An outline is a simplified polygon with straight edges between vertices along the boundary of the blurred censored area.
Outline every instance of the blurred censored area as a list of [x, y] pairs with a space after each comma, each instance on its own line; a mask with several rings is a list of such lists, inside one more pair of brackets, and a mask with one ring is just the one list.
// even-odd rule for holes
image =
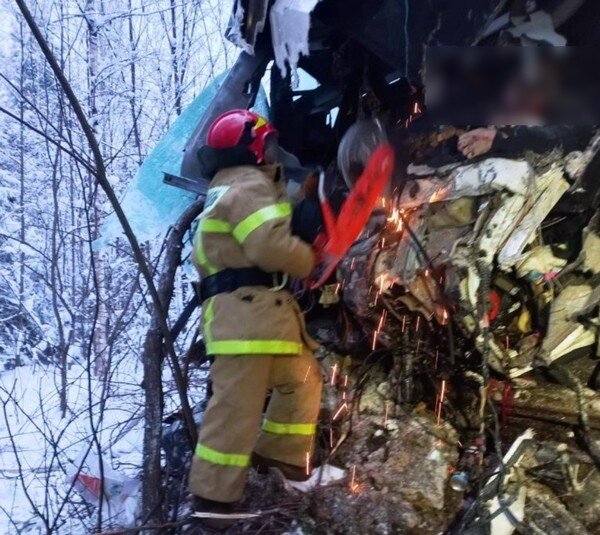
[[425, 84], [425, 101], [428, 111], [437, 124], [470, 125], [553, 125], [557, 124], [584, 125], [600, 124], [600, 74], [597, 67], [598, 47], [459, 47], [449, 46], [445, 47], [429, 47], [426, 51], [423, 77]]

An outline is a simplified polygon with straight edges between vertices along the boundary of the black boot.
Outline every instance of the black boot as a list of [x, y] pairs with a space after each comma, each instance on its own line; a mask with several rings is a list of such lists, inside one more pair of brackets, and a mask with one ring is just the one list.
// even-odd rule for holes
[[311, 475], [306, 473], [306, 467], [302, 466], [302, 467], [285, 463], [272, 459], [266, 458], [253, 452], [251, 459], [251, 465], [255, 468], [258, 473], [266, 473], [269, 467], [278, 469], [283, 475], [287, 479], [291, 481], [307, 481]]
[[[193, 509], [192, 516], [195, 520], [195, 524], [216, 531], [224, 531], [240, 520], [240, 511], [238, 502], [230, 503], [226, 503], [214, 501], [194, 496], [192, 505]], [[196, 514], [200, 515], [207, 514], [207, 517], [200, 516], [196, 516]]]

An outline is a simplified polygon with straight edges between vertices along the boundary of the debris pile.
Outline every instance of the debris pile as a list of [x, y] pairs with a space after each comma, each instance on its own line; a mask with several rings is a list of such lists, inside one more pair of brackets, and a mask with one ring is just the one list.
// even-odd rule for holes
[[[600, 292], [600, 235], [594, 199], [599, 187], [590, 182], [599, 143], [596, 135], [587, 152], [561, 156], [558, 152], [535, 158], [513, 159], [489, 157], [474, 163], [456, 163], [439, 168], [411, 165], [407, 182], [372, 219], [338, 272], [342, 299], [357, 319], [371, 351], [357, 370], [369, 370], [367, 378], [359, 374], [357, 403], [348, 409], [356, 418], [341, 458], [346, 467], [357, 466], [358, 484], [367, 482], [365, 493], [391, 494], [403, 503], [388, 520], [393, 530], [433, 532], [474, 533], [483, 526], [493, 526], [495, 533], [511, 533], [520, 527], [538, 533], [594, 533], [600, 524], [597, 508], [585, 498], [598, 482], [600, 462], [598, 336]], [[433, 436], [449, 428], [452, 432], [431, 442], [425, 429]], [[366, 516], [361, 522], [376, 521], [375, 506]], [[588, 192], [588, 202], [573, 200], [582, 190]], [[427, 408], [429, 418], [414, 414], [419, 407]], [[417, 499], [423, 489], [427, 488], [426, 499]]]

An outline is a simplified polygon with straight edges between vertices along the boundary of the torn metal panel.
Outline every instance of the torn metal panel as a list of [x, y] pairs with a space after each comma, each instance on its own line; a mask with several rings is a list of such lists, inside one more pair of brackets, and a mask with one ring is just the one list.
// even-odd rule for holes
[[588, 284], [573, 284], [565, 287], [552, 304], [547, 334], [543, 341], [541, 349], [543, 359], [547, 365], [560, 357], [577, 349], [593, 345], [596, 340], [596, 330], [587, 328], [577, 320], [581, 310], [585, 309], [593, 295], [593, 288]]
[[435, 203], [458, 199], [464, 197], [487, 195], [503, 189], [520, 195], [526, 195], [529, 189], [533, 174], [533, 169], [527, 162], [500, 158], [490, 158], [479, 162], [454, 168], [446, 178], [435, 178], [414, 180], [405, 186], [399, 203], [404, 210], [430, 203]]
[[583, 233], [584, 241], [582, 249], [583, 263], [583, 270], [595, 274], [600, 273], [600, 214], [596, 214], [592, 219], [590, 223]]
[[292, 76], [292, 87], [296, 88], [298, 84], [297, 66], [301, 55], [309, 55], [309, 32], [311, 20], [311, 14], [319, 0], [276, 0], [270, 12], [272, 39], [275, 61], [284, 79], [288, 75], [288, 65]]
[[476, 252], [480, 260], [486, 262], [491, 265], [496, 254], [500, 248], [517, 224], [523, 212], [526, 201], [526, 197], [519, 195], [511, 195], [507, 193], [500, 194], [500, 206], [489, 219], [480, 233], [480, 237], [477, 243], [477, 248]]
[[531, 208], [522, 219], [498, 255], [498, 262], [501, 269], [507, 270], [516, 264], [520, 259], [524, 248], [533, 241], [543, 221], [562, 196], [569, 188], [569, 184], [563, 177], [562, 168], [555, 166], [548, 171], [535, 179], [531, 194], [528, 199], [528, 204]]
[[245, 52], [254, 56], [258, 35], [264, 30], [268, 12], [269, 0], [236, 0], [228, 27], [225, 33], [226, 38]]

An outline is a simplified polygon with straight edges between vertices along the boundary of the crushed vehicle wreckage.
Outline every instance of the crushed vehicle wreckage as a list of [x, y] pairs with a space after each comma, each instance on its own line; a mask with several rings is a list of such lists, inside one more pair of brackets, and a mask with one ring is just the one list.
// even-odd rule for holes
[[[598, 344], [599, 234], [597, 210], [590, 211], [578, 245], [567, 239], [565, 229], [555, 233], [552, 228], [565, 223], [569, 193], [576, 195], [583, 181], [590, 179], [598, 149], [598, 136], [586, 152], [535, 162], [494, 158], [437, 169], [411, 167], [412, 173], [391, 207], [372, 218], [371, 226], [345, 259], [339, 271], [342, 297], [372, 343], [371, 350], [393, 354], [382, 367], [396, 377], [392, 401], [405, 406], [428, 399], [438, 421], [450, 422], [461, 438], [456, 442], [461, 455], [451, 471], [450, 484], [458, 490], [478, 488], [479, 511], [470, 510], [457, 525], [458, 533], [480, 533], [468, 527], [474, 516], [490, 520], [492, 533], [507, 533], [520, 526], [537, 527], [539, 533], [593, 533], [599, 527], [596, 506], [586, 498], [599, 481], [598, 414]], [[513, 439], [517, 440], [499, 464], [480, 458], [486, 450], [496, 455]], [[487, 461], [501, 473], [486, 480]], [[592, 198], [598, 194], [597, 184], [586, 190]], [[503, 514], [502, 500], [511, 504]], [[495, 446], [484, 428], [499, 442]], [[554, 520], [539, 524], [548, 515]]]
[[[296, 523], [308, 533], [514, 533], [597, 533], [600, 528], [600, 505], [595, 498], [600, 487], [600, 214], [600, 137], [595, 128], [577, 127], [578, 143], [563, 142], [573, 131], [557, 129], [551, 150], [528, 150], [524, 140], [516, 151], [497, 151], [469, 160], [455, 150], [460, 128], [430, 126], [412, 131], [421, 114], [422, 96], [411, 82], [419, 78], [423, 44], [494, 44], [502, 32], [522, 41], [540, 39], [555, 44], [563, 38], [557, 32], [581, 6], [582, 2], [513, 2], [526, 10], [514, 18], [504, 2], [461, 0], [455, 10], [441, 10], [437, 3], [359, 2], [277, 0], [271, 8], [266, 1], [236, 1], [228, 37], [244, 51], [201, 118], [182, 155], [180, 174], [168, 172], [164, 181], [202, 195], [207, 189], [197, 155], [211, 121], [225, 109], [253, 106], [269, 61], [276, 61], [270, 77], [270, 117], [278, 128], [291, 195], [306, 195], [311, 172], [320, 167], [331, 204], [338, 208], [354, 182], [343, 170], [354, 162], [338, 160], [347, 133], [354, 130], [360, 140], [380, 127], [396, 150], [398, 166], [391, 187], [326, 286], [314, 293], [295, 286], [306, 305], [308, 327], [324, 347], [320, 357], [326, 385], [318, 442], [320, 461], [342, 465], [350, 473], [347, 483], [315, 488], [296, 503]], [[170, 467], [183, 472], [178, 434], [185, 431], [177, 421], [163, 437]], [[254, 493], [276, 506], [282, 489], [251, 480], [248, 501], [256, 504]], [[298, 234], [312, 242], [324, 220], [319, 213], [306, 225], [298, 224]], [[407, 28], [404, 44], [375, 31], [386, 24]], [[320, 211], [317, 197], [304, 199], [303, 215]], [[313, 90], [300, 87], [301, 71], [319, 82]], [[453, 24], [465, 9], [471, 12], [468, 22]], [[571, 35], [584, 23], [577, 20], [563, 31]], [[293, 525], [284, 514], [272, 526]]]

